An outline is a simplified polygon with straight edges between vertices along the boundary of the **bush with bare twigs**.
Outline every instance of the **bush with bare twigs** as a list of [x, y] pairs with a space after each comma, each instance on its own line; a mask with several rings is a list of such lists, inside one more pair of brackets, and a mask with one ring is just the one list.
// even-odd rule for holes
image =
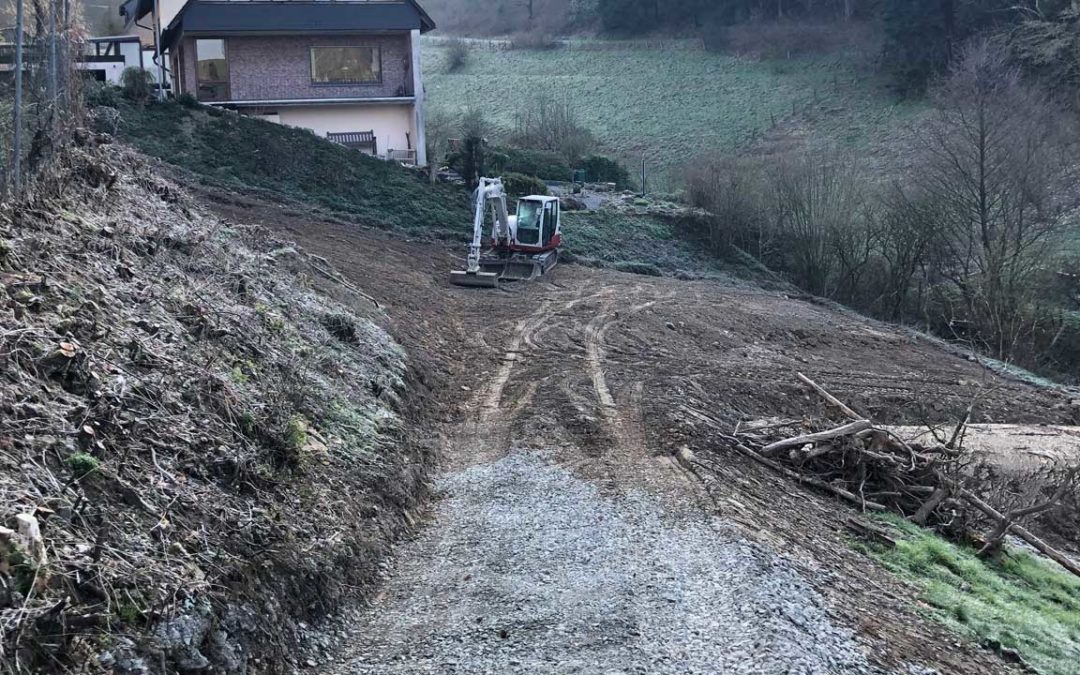
[[453, 38], [446, 44], [445, 51], [445, 67], [447, 72], [455, 72], [463, 68], [467, 63], [471, 53], [471, 49], [467, 41], [461, 38]]
[[581, 123], [575, 107], [568, 101], [561, 101], [549, 96], [542, 95], [522, 106], [515, 116], [515, 125], [512, 135], [512, 142], [519, 147], [556, 153], [563, 156], [573, 163], [585, 156], [595, 147], [596, 141], [594, 135]]

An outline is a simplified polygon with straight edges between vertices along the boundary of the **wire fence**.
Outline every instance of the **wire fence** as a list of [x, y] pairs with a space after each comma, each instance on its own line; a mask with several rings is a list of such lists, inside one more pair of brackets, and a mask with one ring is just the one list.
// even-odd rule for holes
[[34, 174], [50, 159], [70, 134], [79, 108], [79, 80], [74, 64], [81, 47], [80, 34], [75, 28], [73, 0], [12, 0], [12, 25], [4, 27], [0, 48], [0, 156], [3, 160], [0, 170], [0, 189], [5, 197], [19, 194]]

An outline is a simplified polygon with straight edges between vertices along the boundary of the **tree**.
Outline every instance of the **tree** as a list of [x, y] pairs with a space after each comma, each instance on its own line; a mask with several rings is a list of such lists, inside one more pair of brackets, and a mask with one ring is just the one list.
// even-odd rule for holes
[[955, 9], [953, 0], [886, 0], [883, 7], [883, 24], [884, 32], [883, 65], [890, 71], [897, 87], [904, 93], [922, 93], [932, 76], [944, 70], [951, 58], [955, 28]]
[[1010, 65], [1004, 50], [985, 38], [966, 48], [947, 79], [931, 91], [936, 117], [922, 128], [918, 137], [925, 157], [915, 182], [932, 201], [940, 233], [940, 262], [935, 272], [972, 325], [982, 345], [999, 358], [1009, 359], [1023, 337], [1034, 330], [1039, 317], [1031, 315], [1039, 296], [1038, 277], [1051, 254], [1061, 217], [1071, 205], [1062, 199], [1075, 180], [1072, 158], [1076, 136], [1069, 117], [1056, 107], [1042, 89], [1024, 80], [1017, 67]]

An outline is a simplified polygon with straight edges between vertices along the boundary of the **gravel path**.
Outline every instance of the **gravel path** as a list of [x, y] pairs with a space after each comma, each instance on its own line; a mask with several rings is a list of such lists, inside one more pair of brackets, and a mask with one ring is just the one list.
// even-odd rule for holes
[[742, 540], [709, 516], [675, 515], [658, 499], [638, 492], [610, 497], [537, 452], [516, 450], [500, 460], [444, 476], [435, 520], [416, 541], [401, 547], [383, 598], [351, 628], [351, 654], [339, 662], [338, 673], [499, 673], [651, 673], [874, 673], [846, 630], [831, 624], [816, 593], [782, 560]]

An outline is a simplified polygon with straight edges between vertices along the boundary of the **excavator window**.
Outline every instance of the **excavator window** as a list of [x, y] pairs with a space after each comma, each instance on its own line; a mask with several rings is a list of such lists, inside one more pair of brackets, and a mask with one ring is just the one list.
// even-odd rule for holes
[[543, 238], [542, 245], [547, 246], [553, 237], [558, 216], [558, 202], [549, 202], [545, 204], [543, 229]]
[[541, 232], [541, 221], [544, 215], [540, 204], [534, 201], [521, 200], [518, 205], [517, 214], [517, 241], [524, 245], [539, 245]]

